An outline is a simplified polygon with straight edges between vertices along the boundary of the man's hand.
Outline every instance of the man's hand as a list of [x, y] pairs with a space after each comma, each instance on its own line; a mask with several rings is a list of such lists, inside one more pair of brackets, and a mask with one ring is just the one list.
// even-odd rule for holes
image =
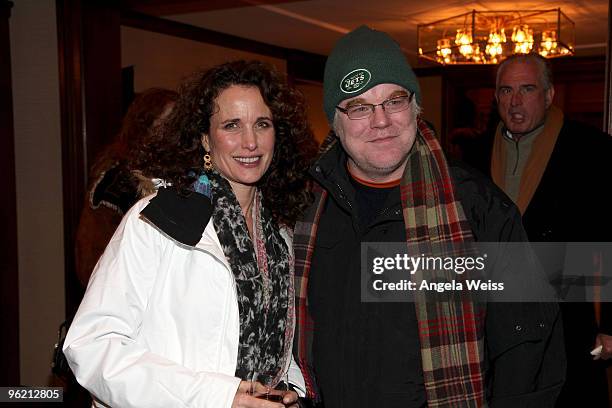
[[595, 343], [595, 350], [601, 346], [601, 353], [594, 355], [594, 360], [602, 359], [607, 360], [612, 358], [612, 336], [601, 333], [599, 333], [596, 338]]

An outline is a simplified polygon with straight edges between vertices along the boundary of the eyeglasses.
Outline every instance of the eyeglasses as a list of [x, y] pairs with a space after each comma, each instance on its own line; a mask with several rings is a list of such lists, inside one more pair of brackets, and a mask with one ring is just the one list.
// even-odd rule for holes
[[359, 104], [350, 106], [346, 109], [339, 106], [335, 106], [339, 111], [347, 115], [349, 119], [353, 120], [364, 119], [370, 117], [374, 113], [377, 106], [381, 106], [384, 111], [389, 114], [396, 113], [405, 110], [409, 107], [415, 93], [410, 93], [407, 95], [403, 95], [388, 99], [379, 104]]

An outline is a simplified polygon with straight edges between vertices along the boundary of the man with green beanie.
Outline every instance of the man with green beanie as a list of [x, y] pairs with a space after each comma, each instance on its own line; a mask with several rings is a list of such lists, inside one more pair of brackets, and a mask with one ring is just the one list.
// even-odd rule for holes
[[[419, 117], [421, 97], [418, 80], [397, 43], [384, 33], [362, 26], [340, 38], [327, 61], [324, 78], [324, 108], [333, 131], [321, 148], [321, 155], [311, 168], [314, 201], [294, 230], [297, 323], [294, 349], [306, 381], [308, 396], [328, 408], [355, 407], [499, 407], [552, 406], [564, 377], [564, 362], [561, 356], [557, 304], [487, 306], [466, 300], [453, 305], [425, 301], [417, 296], [414, 302], [363, 302], [361, 298], [361, 244], [369, 242], [405, 242], [423, 249], [442, 248], [450, 255], [457, 247], [474, 241], [505, 242], [526, 240], [518, 211], [511, 201], [488, 181], [466, 169], [448, 164], [432, 129]], [[548, 366], [554, 351], [560, 357], [554, 370]]]

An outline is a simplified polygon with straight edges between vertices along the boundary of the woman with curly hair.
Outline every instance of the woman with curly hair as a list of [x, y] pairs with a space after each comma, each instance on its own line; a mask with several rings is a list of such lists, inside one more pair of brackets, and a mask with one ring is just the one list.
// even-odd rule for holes
[[93, 269], [125, 213], [137, 201], [155, 191], [155, 175], [145, 162], [135, 163], [143, 147], [148, 145], [157, 124], [168, 115], [179, 95], [174, 91], [160, 88], [149, 88], [136, 96], [123, 119], [121, 128], [114, 141], [99, 154], [90, 170], [90, 183], [80, 218], [76, 236], [75, 253], [75, 264], [76, 274], [83, 287], [86, 287]]
[[[94, 395], [94, 405], [121, 407], [268, 407], [297, 406], [297, 395], [305, 389], [303, 378], [292, 357], [292, 341], [295, 320], [291, 228], [309, 201], [305, 172], [316, 149], [305, 115], [304, 99], [272, 68], [260, 62], [234, 61], [200, 72], [182, 86], [175, 107], [138, 158], [170, 186], [142, 200], [127, 213], [96, 268], [63, 347], [77, 380]], [[292, 391], [273, 390], [283, 379]]]

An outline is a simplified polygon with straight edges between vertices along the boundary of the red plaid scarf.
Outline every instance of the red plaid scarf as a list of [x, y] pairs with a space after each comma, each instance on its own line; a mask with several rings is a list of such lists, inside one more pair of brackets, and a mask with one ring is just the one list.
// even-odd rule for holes
[[[429, 407], [486, 407], [484, 387], [484, 355], [483, 326], [485, 315], [484, 309], [467, 300], [443, 302], [427, 302], [423, 299], [417, 299], [416, 307], [425, 387]], [[455, 197], [453, 185], [445, 157], [435, 136], [423, 121], [419, 119], [417, 139], [410, 155], [400, 188], [408, 244], [419, 246], [425, 254], [434, 252], [438, 255], [452, 253], [463, 244], [474, 240], [461, 205]], [[296, 225], [294, 237], [297, 319], [294, 347], [296, 357], [305, 378], [308, 398], [319, 399], [311, 364], [312, 339], [315, 328], [308, 311], [307, 287], [312, 255], [315, 244], [318, 225], [328, 193], [315, 183], [312, 189], [316, 200]], [[337, 141], [323, 145], [321, 155], [325, 154]]]
[[[428, 292], [417, 292], [416, 310], [418, 323], [425, 388], [429, 407], [476, 407], [485, 405], [484, 380], [484, 308], [473, 304], [469, 298], [451, 299], [437, 302], [427, 301]], [[460, 203], [456, 198], [452, 181], [443, 152], [434, 134], [424, 123], [419, 121], [419, 135], [411, 152], [402, 181], [400, 189], [408, 245], [419, 247], [419, 253], [452, 256], [463, 252], [465, 245], [473, 241], [471, 229]]]

